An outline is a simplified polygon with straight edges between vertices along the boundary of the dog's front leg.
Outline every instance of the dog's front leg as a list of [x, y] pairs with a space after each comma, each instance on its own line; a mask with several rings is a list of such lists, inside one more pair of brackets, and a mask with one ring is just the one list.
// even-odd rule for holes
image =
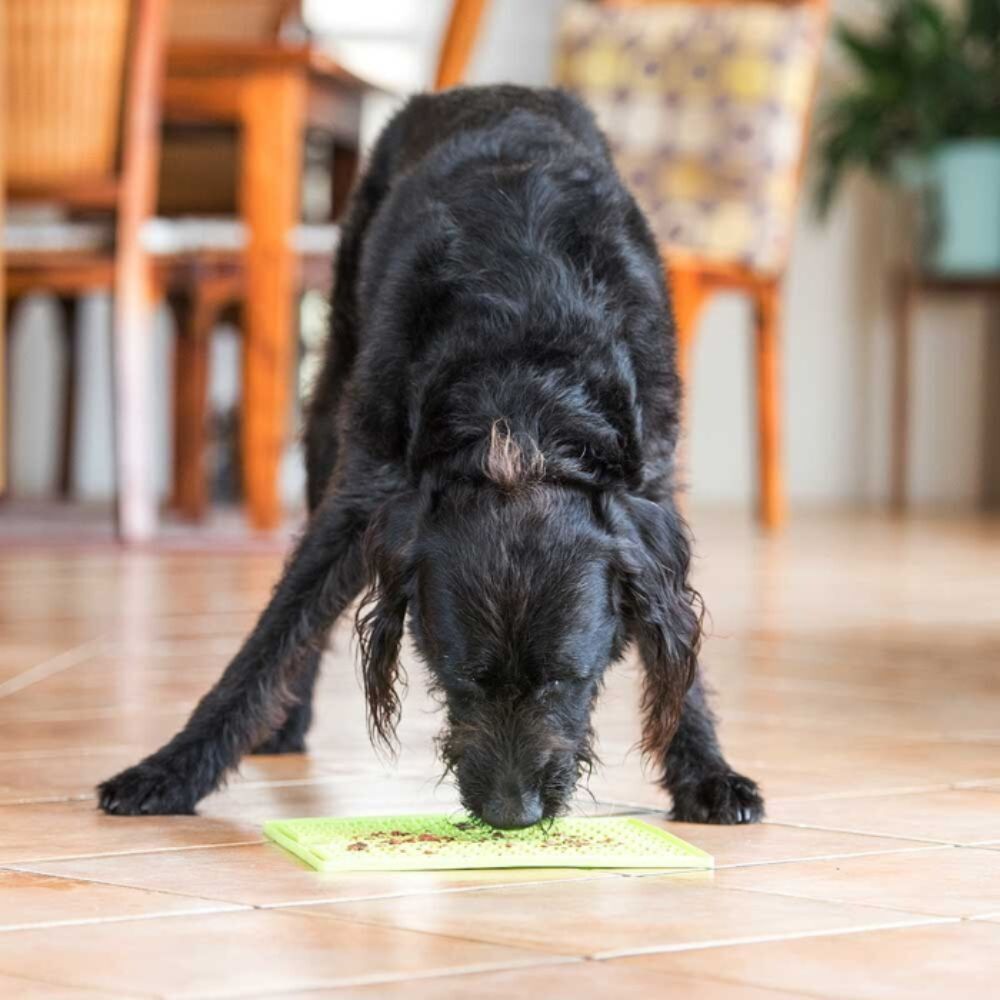
[[708, 705], [699, 670], [685, 697], [678, 727], [664, 755], [662, 783], [673, 799], [672, 818], [678, 821], [724, 824], [752, 823], [763, 819], [764, 802], [756, 783], [733, 770], [726, 760], [719, 745], [713, 716]]
[[632, 575], [629, 591], [637, 641], [644, 669], [644, 714], [643, 751], [660, 768], [661, 782], [673, 799], [673, 818], [679, 821], [726, 824], [755, 822], [763, 818], [764, 804], [755, 782], [735, 772], [724, 758], [716, 735], [715, 722], [708, 706], [698, 660], [701, 637], [701, 599], [688, 583], [691, 555], [688, 532], [670, 497], [665, 497], [656, 504], [632, 499], [631, 511], [646, 559]]
[[183, 730], [157, 752], [99, 786], [99, 804], [106, 812], [123, 815], [192, 813], [199, 800], [215, 789], [240, 758], [280, 728], [294, 703], [303, 672], [315, 665], [316, 647], [336, 618], [356, 596], [364, 583], [362, 538], [380, 496], [372, 489], [364, 496], [334, 493], [316, 510], [256, 628], [214, 688], [199, 703]]

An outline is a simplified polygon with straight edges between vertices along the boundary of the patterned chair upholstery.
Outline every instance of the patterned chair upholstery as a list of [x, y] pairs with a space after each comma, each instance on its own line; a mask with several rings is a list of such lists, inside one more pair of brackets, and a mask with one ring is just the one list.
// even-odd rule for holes
[[824, 27], [822, 12], [812, 4], [781, 5], [739, 0], [725, 3], [666, 3], [624, 6], [577, 2], [567, 6], [562, 26], [558, 70], [559, 83], [583, 98], [594, 110], [609, 139], [623, 177], [635, 193], [666, 253], [740, 265], [762, 274], [782, 271], [790, 242], [800, 163]]

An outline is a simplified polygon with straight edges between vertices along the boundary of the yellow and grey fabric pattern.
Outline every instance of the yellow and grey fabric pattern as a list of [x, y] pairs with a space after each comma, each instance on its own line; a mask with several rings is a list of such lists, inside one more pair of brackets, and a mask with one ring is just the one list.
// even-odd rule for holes
[[670, 2], [626, 8], [577, 1], [567, 7], [562, 25], [558, 69], [559, 83], [588, 102], [606, 133], [623, 178], [636, 195], [663, 247], [718, 262], [741, 264], [766, 273], [782, 268], [791, 234], [798, 165], [822, 37], [821, 16], [807, 4], [787, 6], [738, 0], [731, 3], [691, 4]]

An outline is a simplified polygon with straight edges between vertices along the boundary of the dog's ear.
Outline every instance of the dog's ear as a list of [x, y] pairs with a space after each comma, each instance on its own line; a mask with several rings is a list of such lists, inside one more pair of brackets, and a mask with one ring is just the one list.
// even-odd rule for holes
[[684, 698], [694, 678], [701, 639], [702, 607], [700, 595], [689, 585], [690, 542], [685, 525], [675, 510], [632, 495], [614, 502], [619, 540], [616, 559], [617, 574], [622, 588], [623, 608], [630, 638], [637, 646], [644, 669], [642, 706], [643, 728], [641, 747], [644, 755], [661, 756], [669, 745], [678, 724]]
[[365, 535], [364, 556], [368, 586], [358, 608], [356, 624], [361, 656], [363, 681], [366, 696], [369, 734], [373, 744], [380, 744], [391, 753], [397, 748], [395, 733], [401, 710], [400, 689], [405, 687], [405, 675], [399, 663], [399, 654], [415, 566], [413, 551], [415, 528], [419, 516], [417, 495], [407, 494], [390, 501], [376, 514]]

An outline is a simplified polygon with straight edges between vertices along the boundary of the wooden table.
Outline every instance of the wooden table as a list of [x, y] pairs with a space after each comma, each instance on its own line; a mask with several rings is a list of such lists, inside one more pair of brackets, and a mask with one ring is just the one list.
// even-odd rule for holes
[[342, 178], [353, 173], [357, 163], [361, 102], [368, 85], [311, 47], [273, 44], [185, 43], [171, 47], [167, 56], [167, 78], [164, 96], [164, 119], [166, 123], [228, 125], [240, 132], [238, 191], [240, 212], [247, 227], [245, 321], [241, 434], [246, 502], [253, 527], [266, 530], [277, 526], [281, 515], [278, 486], [280, 463], [287, 437], [291, 374], [295, 353], [295, 260], [288, 237], [298, 218], [305, 129], [318, 127], [332, 136], [335, 152], [334, 171]]
[[1000, 274], [962, 277], [947, 277], [918, 273], [907, 269], [896, 275], [893, 285], [894, 343], [892, 418], [892, 461], [890, 499], [891, 507], [898, 512], [905, 508], [908, 476], [909, 437], [908, 432], [911, 343], [914, 312], [921, 297], [934, 295], [939, 296], [973, 295], [1000, 303]]

